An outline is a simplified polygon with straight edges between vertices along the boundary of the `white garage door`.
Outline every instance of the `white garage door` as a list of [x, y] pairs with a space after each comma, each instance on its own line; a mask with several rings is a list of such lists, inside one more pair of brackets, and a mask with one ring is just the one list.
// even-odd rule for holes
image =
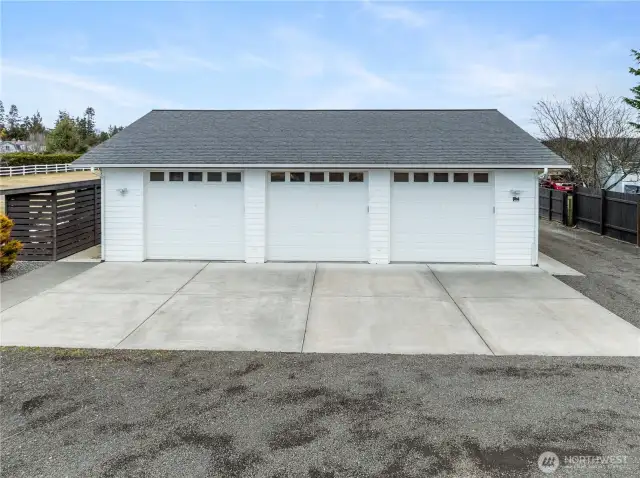
[[244, 260], [244, 195], [242, 172], [193, 172], [173, 171], [169, 172], [148, 172], [145, 203], [146, 207], [146, 255], [148, 259]]
[[494, 229], [493, 206], [493, 186], [490, 173], [444, 172], [394, 172], [392, 176], [391, 197], [391, 261], [426, 262], [493, 262], [493, 233]]
[[368, 261], [368, 197], [366, 173], [358, 172], [270, 172], [268, 180], [267, 215], [267, 260], [298, 261]]

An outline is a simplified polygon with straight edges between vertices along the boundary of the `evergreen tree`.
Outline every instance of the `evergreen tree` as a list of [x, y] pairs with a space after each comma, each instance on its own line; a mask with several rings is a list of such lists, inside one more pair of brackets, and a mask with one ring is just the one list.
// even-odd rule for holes
[[[635, 87], [631, 88], [631, 90], [634, 94], [634, 98], [624, 98], [624, 101], [632, 107], [636, 109], [638, 113], [638, 123], [630, 123], [636, 128], [640, 130], [640, 79], [639, 82]], [[636, 68], [630, 67], [629, 71], [632, 75], [640, 77], [640, 68]], [[640, 67], [640, 51], [632, 50], [632, 54]]]

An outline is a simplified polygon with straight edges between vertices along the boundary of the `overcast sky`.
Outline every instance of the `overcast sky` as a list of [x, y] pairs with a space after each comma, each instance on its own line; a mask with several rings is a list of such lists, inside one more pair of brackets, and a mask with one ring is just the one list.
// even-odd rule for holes
[[104, 129], [110, 124], [126, 125], [153, 108], [221, 108], [226, 109], [303, 108], [498, 108], [530, 132], [536, 132], [530, 121], [536, 100], [596, 91], [618, 96], [627, 95], [636, 80], [627, 72], [632, 63], [630, 48], [640, 49], [640, 3], [516, 2], [472, 3], [400, 2], [181, 2], [1, 2], [1, 52], [2, 66], [0, 94], [6, 109], [14, 102], [23, 115], [39, 110], [50, 127], [61, 108], [79, 116], [88, 105], [95, 107], [98, 126]]

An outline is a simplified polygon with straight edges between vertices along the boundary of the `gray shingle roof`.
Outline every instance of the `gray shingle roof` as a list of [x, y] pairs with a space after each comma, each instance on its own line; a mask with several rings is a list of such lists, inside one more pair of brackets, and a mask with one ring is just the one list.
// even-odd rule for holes
[[407, 165], [501, 165], [564, 166], [566, 162], [496, 110], [176, 110], [153, 110], [104, 143], [96, 147], [77, 160], [74, 164], [108, 165], [167, 164], [220, 165], [280, 164]]

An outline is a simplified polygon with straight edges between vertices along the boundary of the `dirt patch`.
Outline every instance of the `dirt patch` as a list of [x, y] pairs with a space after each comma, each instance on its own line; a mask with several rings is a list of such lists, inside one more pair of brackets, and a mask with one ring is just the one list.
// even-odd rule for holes
[[47, 402], [54, 398], [54, 396], [50, 394], [46, 394], [42, 395], [38, 395], [27, 400], [22, 403], [21, 408], [21, 412], [24, 414], [29, 414], [38, 408], [39, 408]]
[[483, 397], [471, 396], [465, 398], [460, 401], [461, 403], [466, 405], [485, 406], [492, 406], [501, 404], [507, 401], [506, 399], [499, 397], [492, 398], [490, 397]]
[[540, 368], [525, 368], [510, 366], [505, 367], [471, 367], [470, 370], [474, 374], [483, 376], [490, 375], [499, 376], [509, 378], [513, 378], [532, 379], [550, 377], [568, 377], [573, 376], [571, 372], [565, 368], [557, 367], [556, 366]]
[[250, 362], [244, 369], [236, 370], [228, 374], [232, 377], [243, 377], [264, 367], [264, 364], [257, 362]]
[[330, 391], [325, 387], [302, 387], [304, 388], [283, 391], [279, 393], [271, 399], [272, 402], [278, 404], [295, 404], [314, 399], [321, 396], [330, 396]]
[[585, 363], [577, 363], [573, 365], [573, 368], [581, 370], [590, 371], [599, 371], [614, 372], [618, 373], [627, 371], [627, 367], [619, 365], [609, 364]]
[[224, 392], [229, 395], [239, 395], [245, 393], [248, 389], [245, 385], [239, 384], [237, 385], [230, 386], [226, 388], [225, 388]]
[[281, 427], [272, 434], [269, 441], [269, 447], [273, 450], [287, 449], [306, 445], [327, 434], [328, 430], [326, 428], [315, 426], [311, 423], [303, 421], [295, 421]]

